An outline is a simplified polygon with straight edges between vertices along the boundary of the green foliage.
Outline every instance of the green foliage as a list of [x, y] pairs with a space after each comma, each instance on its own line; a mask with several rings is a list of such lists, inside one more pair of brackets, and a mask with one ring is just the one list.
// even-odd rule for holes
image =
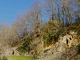
[[80, 23], [80, 18], [78, 18], [77, 17], [76, 22]]
[[49, 40], [50, 40], [49, 36], [45, 34], [44, 36], [43, 34], [44, 44], [46, 46], [48, 46], [50, 44]]
[[47, 46], [51, 43], [53, 38], [51, 38], [53, 37], [49, 35], [51, 34], [47, 34], [46, 36], [46, 33], [43, 37], [44, 41], [44, 45]]
[[31, 39], [28, 37], [27, 39], [18, 50], [21, 52], [25, 52], [23, 53], [28, 52], [30, 51], [30, 43]]
[[55, 30], [52, 30], [48, 33], [50, 33], [50, 36], [54, 36], [55, 32]]
[[74, 25], [70, 27], [70, 30], [74, 30], [78, 27], [75, 25]]
[[80, 34], [80, 27], [79, 30], [78, 29], [77, 33]]
[[47, 49], [43, 51], [45, 52], [43, 53], [45, 53], [51, 49]]
[[51, 43], [53, 39], [56, 43], [58, 41], [59, 35], [63, 32], [60, 30], [57, 32], [54, 31], [56, 30], [50, 30], [49, 33], [43, 35], [44, 44], [45, 46], [49, 46]]
[[60, 35], [64, 36], [66, 34], [66, 30], [61, 28], [62, 29], [60, 29], [56, 32], [54, 33], [53, 38], [55, 42], [57, 42]]
[[60, 31], [58, 31], [58, 32], [53, 35], [55, 36], [53, 36], [55, 41], [57, 41], [59, 37], [60, 33]]
[[78, 46], [78, 54], [80, 54], [80, 43]]

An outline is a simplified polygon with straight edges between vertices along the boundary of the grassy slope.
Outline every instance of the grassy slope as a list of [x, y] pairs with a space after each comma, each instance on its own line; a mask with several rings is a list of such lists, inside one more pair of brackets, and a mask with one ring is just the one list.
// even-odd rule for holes
[[32, 60], [32, 57], [30, 56], [18, 56], [12, 55], [7, 57], [8, 59], [9, 60]]

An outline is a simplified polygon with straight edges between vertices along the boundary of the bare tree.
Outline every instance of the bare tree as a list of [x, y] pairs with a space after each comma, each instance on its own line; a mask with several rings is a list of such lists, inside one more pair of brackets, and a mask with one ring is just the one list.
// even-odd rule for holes
[[25, 21], [22, 19], [18, 20], [17, 21], [13, 23], [12, 28], [13, 34], [15, 37], [15, 38], [19, 39], [28, 34], [27, 27]]
[[6, 49], [10, 47], [12, 46], [8, 44], [11, 42], [9, 41], [13, 41], [11, 40], [9, 40], [9, 38], [11, 34], [11, 26], [7, 25], [8, 24], [3, 24], [2, 26], [1, 24], [0, 33], [0, 46], [1, 50], [5, 51], [3, 50]]
[[55, 0], [44, 0], [44, 8], [46, 12], [47, 15], [53, 20], [54, 20], [55, 12]]
[[31, 6], [32, 7], [28, 12], [28, 13], [24, 15], [24, 17], [26, 21], [28, 28], [29, 30], [30, 28], [33, 32], [37, 30], [38, 28], [40, 30], [42, 23], [41, 10], [40, 0], [36, 0]]

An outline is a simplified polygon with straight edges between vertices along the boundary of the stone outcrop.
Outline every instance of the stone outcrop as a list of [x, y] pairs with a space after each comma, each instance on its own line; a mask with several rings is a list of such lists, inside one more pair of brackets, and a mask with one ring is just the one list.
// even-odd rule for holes
[[4, 56], [14, 55], [19, 56], [19, 52], [15, 49], [17, 48], [15, 47], [7, 49], [6, 49], [3, 54], [4, 54]]
[[71, 47], [73, 48], [66, 49], [66, 50], [62, 52], [58, 52], [50, 56], [47, 56], [39, 60], [80, 60], [80, 54], [78, 52], [78, 47], [76, 46]]
[[[43, 54], [44, 56], [44, 58], [46, 54], [46, 57], [48, 55], [52, 55], [50, 56], [45, 58], [40, 59], [41, 60], [72, 60], [73, 58], [73, 60], [78, 59], [80, 59], [79, 56], [80, 58], [80, 55], [77, 54], [78, 50], [78, 47], [77, 46], [79, 43], [77, 36], [77, 33], [73, 31], [70, 31], [69, 33], [63, 36], [60, 36], [58, 42], [56, 42], [54, 46], [45, 53]], [[74, 58], [75, 58], [76, 59], [74, 59]]]

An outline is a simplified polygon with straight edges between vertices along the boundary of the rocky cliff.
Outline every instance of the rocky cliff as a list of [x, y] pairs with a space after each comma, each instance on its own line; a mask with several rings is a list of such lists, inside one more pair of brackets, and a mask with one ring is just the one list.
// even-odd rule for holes
[[42, 56], [39, 60], [80, 60], [80, 44], [79, 46], [80, 42], [78, 38], [80, 36], [77, 36], [77, 33], [73, 31], [68, 31], [70, 32], [65, 34], [67, 35], [61, 36], [60, 35], [58, 42], [56, 42], [54, 46], [51, 48], [47, 50], [46, 49], [46, 53], [45, 51]]

